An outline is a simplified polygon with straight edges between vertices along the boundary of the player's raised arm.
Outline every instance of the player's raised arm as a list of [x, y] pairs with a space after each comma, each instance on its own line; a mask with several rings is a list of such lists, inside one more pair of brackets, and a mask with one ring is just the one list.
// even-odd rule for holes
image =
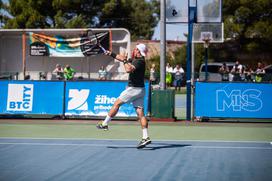
[[117, 61], [125, 62], [123, 61], [127, 60], [127, 56], [121, 54], [117, 54], [113, 52], [107, 50], [105, 53], [105, 55], [107, 55], [113, 57], [113, 58], [119, 60]]

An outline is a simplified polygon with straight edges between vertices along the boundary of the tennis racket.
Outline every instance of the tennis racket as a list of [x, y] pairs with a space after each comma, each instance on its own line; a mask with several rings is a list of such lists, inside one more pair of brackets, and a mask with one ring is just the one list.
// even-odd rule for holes
[[84, 45], [86, 47], [84, 51], [82, 52], [85, 53], [90, 52], [94, 52], [98, 50], [96, 49], [100, 49], [103, 53], [105, 53], [108, 51], [101, 45], [100, 41], [104, 39], [105, 35], [105, 33], [101, 33], [97, 34], [93, 31], [92, 30], [88, 30], [86, 36], [86, 37], [83, 43], [81, 44]]

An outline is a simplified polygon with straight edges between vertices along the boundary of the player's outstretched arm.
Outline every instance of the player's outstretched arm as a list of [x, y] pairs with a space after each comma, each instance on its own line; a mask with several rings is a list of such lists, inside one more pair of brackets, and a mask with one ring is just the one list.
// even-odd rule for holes
[[127, 60], [127, 57], [125, 55], [117, 54], [116, 54], [110, 51], [106, 51], [105, 54], [106, 55], [113, 57], [113, 58], [118, 60], [119, 61], [123, 62]]

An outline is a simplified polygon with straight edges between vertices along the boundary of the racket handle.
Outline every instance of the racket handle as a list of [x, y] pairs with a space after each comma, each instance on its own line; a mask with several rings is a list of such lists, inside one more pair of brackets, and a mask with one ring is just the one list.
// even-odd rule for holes
[[106, 54], [107, 50], [101, 46], [100, 47], [104, 54], [105, 52]]

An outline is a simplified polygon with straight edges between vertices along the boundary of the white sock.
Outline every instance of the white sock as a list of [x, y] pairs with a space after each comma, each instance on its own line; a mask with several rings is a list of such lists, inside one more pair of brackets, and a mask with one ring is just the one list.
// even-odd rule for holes
[[108, 114], [102, 124], [103, 126], [108, 125], [108, 124], [111, 120], [112, 119]]
[[148, 129], [146, 128], [144, 128], [142, 129], [143, 133], [143, 139], [149, 138], [148, 137]]

